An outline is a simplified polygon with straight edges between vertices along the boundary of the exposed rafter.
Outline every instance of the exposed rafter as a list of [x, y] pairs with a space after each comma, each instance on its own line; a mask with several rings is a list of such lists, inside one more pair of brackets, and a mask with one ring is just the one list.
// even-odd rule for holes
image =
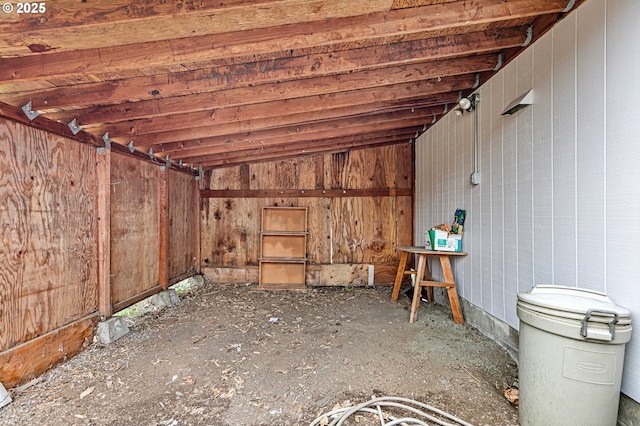
[[481, 0], [474, 2], [447, 0], [352, 0], [348, 2], [323, 0], [231, 0], [220, 2], [121, 0], [97, 3], [62, 0], [46, 4], [47, 11], [37, 16], [5, 15], [0, 23], [0, 100], [11, 115], [23, 109], [25, 122], [99, 146], [105, 134], [116, 149], [153, 160], [156, 156], [190, 166], [210, 168], [294, 156], [407, 142], [440, 118], [461, 97], [469, 94], [563, 16], [570, 0]]

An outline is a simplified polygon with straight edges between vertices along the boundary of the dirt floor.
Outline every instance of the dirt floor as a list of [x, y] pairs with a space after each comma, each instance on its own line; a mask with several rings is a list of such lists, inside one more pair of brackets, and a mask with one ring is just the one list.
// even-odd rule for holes
[[[0, 410], [0, 425], [307, 425], [336, 406], [357, 404], [376, 396], [395, 396], [413, 399], [433, 406], [474, 425], [517, 425], [517, 409], [504, 398], [502, 390], [516, 381], [517, 367], [506, 353], [470, 326], [455, 325], [446, 307], [422, 303], [417, 323], [408, 324], [409, 299], [402, 293], [398, 302], [390, 302], [391, 287], [363, 288], [325, 288], [296, 292], [268, 292], [252, 290], [250, 286], [202, 284], [183, 296], [178, 305], [153, 312], [129, 321], [130, 334], [107, 346], [93, 344], [78, 356], [48, 372], [26, 389], [9, 391], [15, 401]], [[345, 424], [372, 425], [381, 423], [371, 415], [363, 413], [349, 419]]]

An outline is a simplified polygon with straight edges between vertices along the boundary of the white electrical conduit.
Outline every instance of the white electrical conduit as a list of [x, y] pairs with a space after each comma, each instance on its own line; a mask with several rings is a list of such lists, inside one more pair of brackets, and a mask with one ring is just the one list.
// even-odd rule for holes
[[[380, 417], [381, 426], [391, 426], [400, 425], [407, 426], [411, 425], [428, 426], [433, 424], [443, 426], [474, 426], [441, 410], [420, 402], [406, 398], [398, 397], [375, 397], [370, 400], [355, 406], [337, 409], [331, 411], [320, 416], [313, 421], [309, 426], [313, 426], [320, 425], [323, 419], [333, 419], [327, 426], [340, 426], [352, 415], [358, 412], [363, 412], [376, 414]], [[415, 414], [433, 423], [428, 423], [418, 418], [405, 417], [399, 418], [389, 416], [390, 422], [385, 423], [381, 408], [382, 406], [395, 407]], [[435, 417], [426, 411], [436, 414], [456, 423], [450, 423]], [[406, 404], [411, 404], [420, 408], [413, 407]], [[375, 405], [376, 409], [368, 408]]]

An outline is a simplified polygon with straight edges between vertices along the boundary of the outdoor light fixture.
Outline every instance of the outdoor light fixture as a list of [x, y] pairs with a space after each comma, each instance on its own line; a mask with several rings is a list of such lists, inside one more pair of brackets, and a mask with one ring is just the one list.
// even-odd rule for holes
[[475, 93], [467, 97], [461, 98], [458, 102], [459, 105], [462, 110], [467, 111], [472, 111], [476, 108], [476, 104], [478, 100], [479, 96], [479, 95]]
[[475, 93], [469, 96], [461, 98], [458, 102], [458, 108], [454, 109], [457, 116], [462, 116], [464, 112], [469, 112], [475, 110], [479, 97], [479, 95]]
[[[474, 169], [470, 176], [470, 181], [473, 186], [478, 185], [480, 182], [479, 164], [478, 131], [478, 113], [477, 110], [474, 119]], [[474, 93], [467, 97], [462, 97], [458, 102], [458, 106], [454, 111], [457, 116], [462, 116], [466, 112], [475, 111], [480, 100], [480, 96], [478, 93]]]

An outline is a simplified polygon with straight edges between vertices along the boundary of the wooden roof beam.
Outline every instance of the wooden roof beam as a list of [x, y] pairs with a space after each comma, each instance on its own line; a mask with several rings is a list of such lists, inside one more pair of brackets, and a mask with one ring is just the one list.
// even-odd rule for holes
[[[211, 93], [182, 96], [177, 98], [169, 98], [91, 108], [47, 115], [55, 120], [66, 120], [73, 116], [85, 127], [90, 128], [92, 123], [111, 123], [172, 114], [209, 110], [216, 105], [223, 105], [229, 107], [277, 101], [286, 98], [309, 98], [313, 95], [328, 94], [335, 96], [334, 91], [340, 89], [345, 92], [357, 93], [358, 98], [357, 103], [375, 102], [384, 99], [399, 99], [460, 90], [473, 86], [476, 81], [476, 74], [429, 79], [356, 90], [350, 89], [350, 84], [338, 83], [333, 87], [309, 87], [303, 84], [287, 83], [235, 89]], [[294, 111], [286, 110], [281, 113], [289, 113]]]
[[376, 132], [386, 131], [405, 132], [414, 131], [414, 135], [423, 129], [425, 124], [421, 118], [410, 120], [398, 120], [374, 123], [356, 124], [343, 128], [336, 128], [307, 132], [303, 134], [294, 134], [278, 135], [265, 132], [264, 138], [262, 132], [251, 139], [237, 139], [226, 144], [210, 143], [198, 149], [185, 150], [176, 154], [171, 158], [180, 159], [187, 163], [193, 163], [200, 162], [199, 157], [225, 154], [229, 152], [240, 152], [247, 149], [259, 148], [264, 149], [276, 146], [284, 146], [294, 143], [309, 143], [316, 141], [349, 136], [366, 135]]
[[[262, 31], [266, 28], [282, 26], [292, 23], [305, 23], [350, 17], [361, 14], [365, 11], [376, 12], [389, 11], [391, 4], [390, 0], [351, 0], [347, 3], [327, 0], [312, 0], [301, 2], [294, 0], [251, 1], [199, 2], [169, 2], [163, 6], [164, 2], [118, 1], [103, 2], [108, 6], [90, 3], [81, 9], [77, 2], [58, 0], [46, 4], [46, 10], [24, 24], [14, 18], [7, 24], [0, 26], [0, 51], [4, 55], [10, 55], [30, 53], [28, 46], [38, 43], [40, 51], [46, 50], [65, 52], [82, 49], [88, 46], [103, 46], [105, 38], [111, 46], [124, 46], [130, 44], [132, 39], [146, 39], [150, 42], [169, 39], [183, 39], [197, 35], [210, 37], [237, 31]], [[92, 32], [83, 32], [80, 38], [77, 28], [79, 22], [91, 22]], [[80, 21], [86, 18], [93, 21]]]
[[378, 129], [403, 128], [414, 126], [425, 126], [432, 121], [432, 114], [429, 107], [426, 113], [422, 111], [401, 111], [390, 113], [369, 115], [322, 122], [300, 124], [292, 126], [261, 130], [247, 133], [221, 135], [223, 136], [203, 138], [193, 141], [189, 140], [149, 147], [155, 152], [183, 158], [207, 153], [227, 150], [231, 147], [241, 147], [245, 144], [258, 143], [262, 146], [278, 143], [319, 139], [317, 135], [321, 134], [325, 138], [361, 132], [369, 133]]
[[[0, 82], [25, 81], [73, 75], [78, 73], [93, 74], [156, 66], [168, 63], [189, 63], [245, 55], [248, 51], [256, 55], [344, 43], [352, 43], [367, 40], [435, 31], [486, 23], [510, 20], [560, 12], [567, 6], [569, 0], [510, 0], [506, 1], [487, 1], [480, 3], [457, 2], [333, 19], [330, 28], [323, 20], [307, 22], [310, 15], [299, 15], [304, 22], [283, 25], [267, 33], [263, 28], [201, 36], [190, 34], [184, 38], [169, 40], [153, 40], [145, 43], [125, 44], [132, 38], [130, 22], [125, 32], [108, 25], [104, 32], [84, 33], [80, 39], [76, 32], [57, 29], [46, 38], [42, 33], [37, 34], [39, 42], [51, 49], [50, 53], [11, 58], [6, 56], [24, 51], [24, 34], [18, 41], [6, 32], [9, 38], [4, 46], [0, 45]], [[83, 46], [96, 46], [89, 50], [54, 51], [60, 47], [80, 49], [79, 42]], [[119, 45], [112, 37], [126, 38], [123, 45]], [[165, 36], [169, 27], [162, 27], [158, 32]], [[112, 46], [102, 47], [105, 39], [109, 39]], [[194, 24], [190, 23], [186, 28], [191, 29]], [[369, 9], [365, 6], [360, 11]], [[292, 18], [287, 14], [290, 23]]]
[[[324, 121], [333, 119], [408, 109], [433, 108], [435, 114], [441, 114], [445, 111], [442, 105], [434, 106], [438, 101], [452, 104], [457, 101], [459, 94], [450, 91], [437, 100], [432, 95], [401, 101], [385, 100], [365, 104], [357, 103], [345, 104], [338, 101], [337, 97], [321, 96], [315, 97], [316, 103], [306, 98], [219, 109], [188, 114], [179, 114], [129, 122], [113, 123], [91, 128], [92, 132], [102, 134], [109, 132], [112, 137], [122, 140], [137, 138], [135, 136], [189, 128], [206, 127], [210, 129], [209, 135], [247, 132], [262, 129], [278, 127], [300, 123]], [[281, 111], [293, 111], [288, 114]]]
[[209, 157], [201, 157], [198, 164], [208, 169], [212, 168], [267, 161], [279, 160], [288, 158], [337, 152], [343, 152], [357, 149], [361, 149], [393, 144], [408, 143], [413, 133], [404, 133], [400, 132], [381, 136], [371, 135], [361, 135], [331, 139], [326, 141], [315, 141], [311, 143], [292, 144], [266, 148], [254, 148], [237, 152], [230, 152]]
[[[82, 84], [31, 92], [26, 95], [18, 93], [4, 95], [5, 102], [23, 104], [30, 100], [36, 110], [52, 110], [70, 108], [83, 108], [100, 104], [118, 103], [153, 99], [159, 97], [181, 96], [186, 92], [195, 94], [268, 83], [272, 83], [351, 72], [355, 70], [360, 72], [395, 65], [398, 71], [403, 67], [411, 69], [410, 64], [416, 64], [414, 69], [423, 70], [428, 66], [432, 68], [431, 76], [445, 76], [450, 74], [446, 67], [450, 65], [454, 70], [473, 66], [435, 60], [463, 55], [473, 55], [521, 46], [527, 35], [527, 27], [506, 28], [426, 39], [308, 56], [278, 59], [217, 67], [205, 67], [201, 69], [174, 73]], [[477, 58], [463, 58], [468, 62], [480, 60]], [[454, 61], [463, 59], [449, 59]]]

